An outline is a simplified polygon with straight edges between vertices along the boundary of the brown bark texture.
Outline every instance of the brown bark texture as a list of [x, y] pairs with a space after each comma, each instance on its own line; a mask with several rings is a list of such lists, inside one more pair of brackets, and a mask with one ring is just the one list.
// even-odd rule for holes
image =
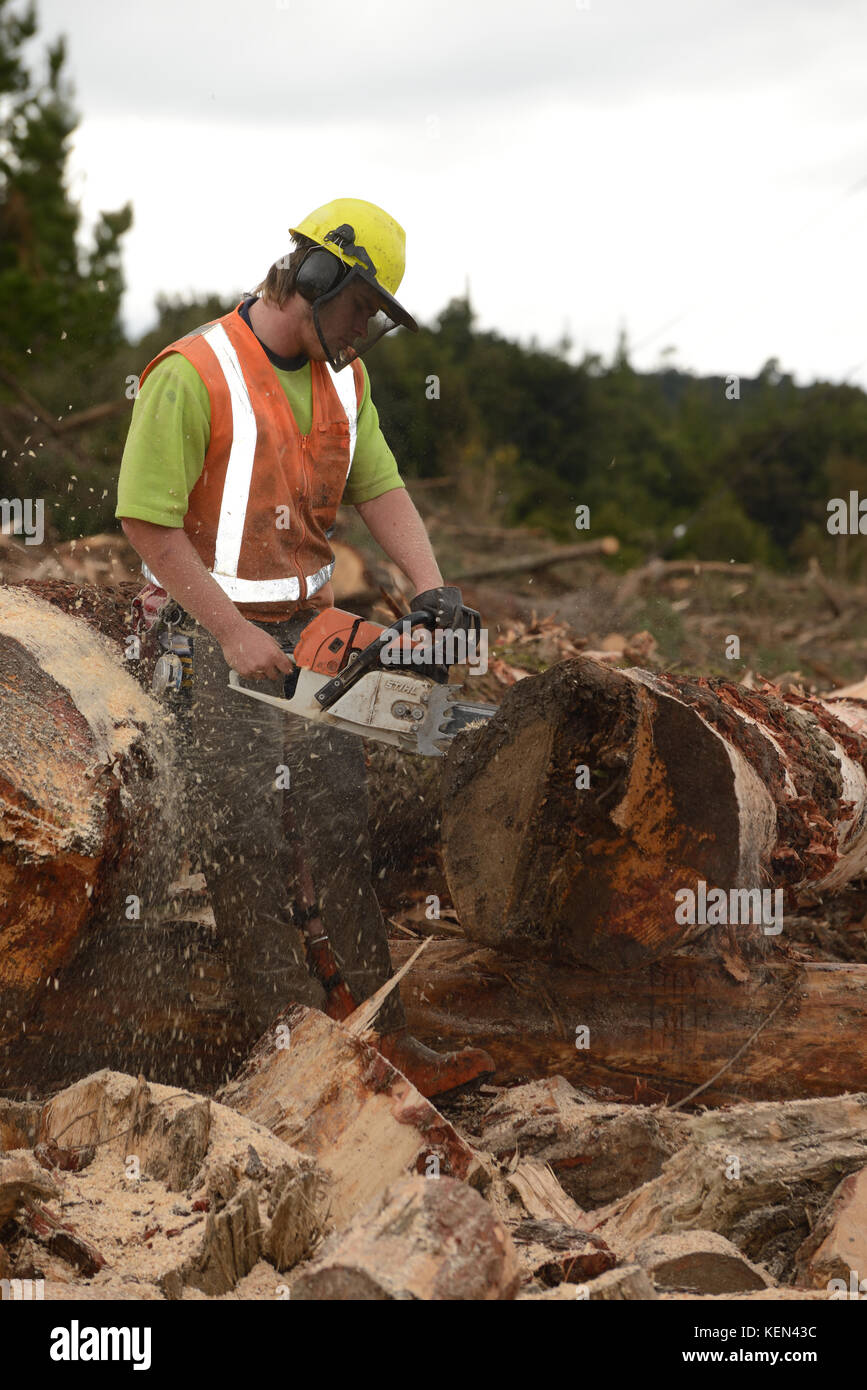
[[[495, 717], [458, 737], [445, 763], [442, 794], [444, 862], [452, 899], [465, 934], [479, 943], [543, 961], [566, 961], [613, 973], [640, 967], [721, 925], [763, 954], [784, 923], [770, 920], [777, 901], [789, 908], [806, 888], [820, 894], [840, 887], [867, 868], [867, 740], [863, 735], [867, 705], [859, 688], [822, 701], [768, 688], [759, 692], [724, 681], [659, 675], [635, 668], [615, 671], [581, 655], [509, 688]], [[725, 907], [710, 905], [705, 920], [690, 921], [686, 891], [695, 895], [695, 907], [715, 890], [726, 897]]]

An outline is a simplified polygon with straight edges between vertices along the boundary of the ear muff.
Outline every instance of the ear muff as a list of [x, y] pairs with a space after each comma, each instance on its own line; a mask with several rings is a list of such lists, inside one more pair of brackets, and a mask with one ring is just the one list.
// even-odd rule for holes
[[346, 275], [348, 269], [333, 253], [315, 245], [309, 249], [303, 258], [296, 272], [295, 287], [304, 298], [311, 302], [334, 289]]

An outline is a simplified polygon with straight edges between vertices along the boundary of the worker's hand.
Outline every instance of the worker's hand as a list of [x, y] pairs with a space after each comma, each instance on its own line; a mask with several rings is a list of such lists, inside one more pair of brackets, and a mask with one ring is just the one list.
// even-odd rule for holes
[[458, 587], [442, 586], [420, 593], [412, 598], [410, 605], [412, 611], [424, 610], [434, 616], [436, 628], [458, 630], [474, 627], [478, 630], [480, 623], [480, 615], [474, 610], [466, 608], [463, 604], [461, 591]]
[[455, 621], [462, 609], [462, 596], [459, 588], [443, 586], [419, 593], [413, 597], [410, 604], [411, 611], [425, 610], [436, 618], [436, 626], [443, 629], [455, 627]]
[[240, 677], [254, 680], [277, 679], [282, 674], [289, 674], [293, 668], [293, 662], [280, 647], [274, 638], [249, 621], [245, 621], [221, 644], [224, 657], [229, 665]]

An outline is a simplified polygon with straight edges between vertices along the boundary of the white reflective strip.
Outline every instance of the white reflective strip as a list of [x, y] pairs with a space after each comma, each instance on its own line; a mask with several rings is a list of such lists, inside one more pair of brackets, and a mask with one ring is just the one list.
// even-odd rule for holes
[[249, 580], [223, 574], [212, 572], [212, 576], [229, 598], [237, 602], [246, 602], [293, 601], [300, 599], [300, 585], [297, 578], [289, 577], [271, 580]]
[[349, 464], [347, 470], [347, 478], [351, 468], [355, 449], [357, 434], [357, 401], [354, 371], [351, 366], [336, 373], [329, 365], [328, 370], [346, 415], [349, 427]]
[[[248, 603], [261, 602], [296, 601], [300, 598], [300, 585], [297, 578], [291, 577], [267, 580], [249, 580], [223, 574], [212, 572], [212, 576], [232, 601]], [[333, 575], [334, 563], [332, 562], [307, 578], [307, 596], [312, 595], [325, 585]]]
[[237, 354], [223, 326], [218, 323], [201, 335], [215, 354], [229, 390], [232, 415], [232, 440], [222, 493], [221, 508], [216, 538], [214, 567], [223, 578], [236, 578], [253, 471], [257, 434], [255, 413]]
[[316, 592], [326, 584], [331, 578], [333, 574], [335, 562], [332, 560], [313, 575], [306, 577], [307, 585], [307, 592], [308, 596]]

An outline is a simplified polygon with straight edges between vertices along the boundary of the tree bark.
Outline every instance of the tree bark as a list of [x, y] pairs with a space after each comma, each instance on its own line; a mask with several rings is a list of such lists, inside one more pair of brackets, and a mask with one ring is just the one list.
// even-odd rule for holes
[[593, 1214], [593, 1230], [602, 1235], [623, 1261], [634, 1258], [641, 1243], [657, 1236], [689, 1229], [711, 1230], [728, 1238], [751, 1260], [765, 1264], [773, 1278], [791, 1279], [795, 1256], [840, 1178], [863, 1169], [867, 1129], [867, 1095], [858, 1094], [832, 1098], [797, 1101], [785, 1105], [761, 1104], [691, 1117], [689, 1143], [669, 1158], [658, 1176]]
[[[97, 906], [106, 906], [135, 861], [135, 851], [158, 843], [174, 802], [176, 779], [164, 714], [126, 670], [109, 642], [85, 623], [78, 622], [23, 588], [0, 589], [0, 811], [0, 1028], [26, 1019], [36, 994], [50, 988], [58, 971], [65, 965]], [[145, 877], [152, 878], [156, 868], [150, 863]]]
[[[621, 1097], [677, 1102], [732, 1063], [700, 1097], [700, 1104], [717, 1105], [740, 1099], [790, 1099], [862, 1090], [867, 1083], [867, 966], [827, 964], [755, 964], [746, 980], [735, 980], [719, 962], [674, 955], [612, 980], [584, 967], [519, 960], [462, 942], [434, 941], [401, 983], [410, 1031], [432, 1046], [451, 1048], [468, 1045], [485, 1048], [495, 1058], [497, 1085], [560, 1073], [575, 1086], [606, 1087]], [[414, 948], [411, 942], [392, 942], [392, 961], [401, 966]], [[735, 1054], [762, 1028], [740, 1057]]]
[[[840, 887], [867, 868], [867, 739], [863, 735], [867, 702], [853, 695], [819, 701], [769, 688], [759, 693], [724, 681], [656, 675], [639, 669], [613, 670], [579, 656], [508, 688], [496, 717], [455, 739], [443, 772], [443, 857], [452, 899], [466, 935], [480, 943], [545, 960], [564, 960], [612, 972], [639, 967], [741, 914], [736, 934], [763, 954], [781, 924], [759, 912], [765, 890], [764, 908], [792, 905], [807, 886], [819, 893]], [[725, 906], [689, 923], [687, 892], [701, 905], [701, 888], [725, 895]]]

